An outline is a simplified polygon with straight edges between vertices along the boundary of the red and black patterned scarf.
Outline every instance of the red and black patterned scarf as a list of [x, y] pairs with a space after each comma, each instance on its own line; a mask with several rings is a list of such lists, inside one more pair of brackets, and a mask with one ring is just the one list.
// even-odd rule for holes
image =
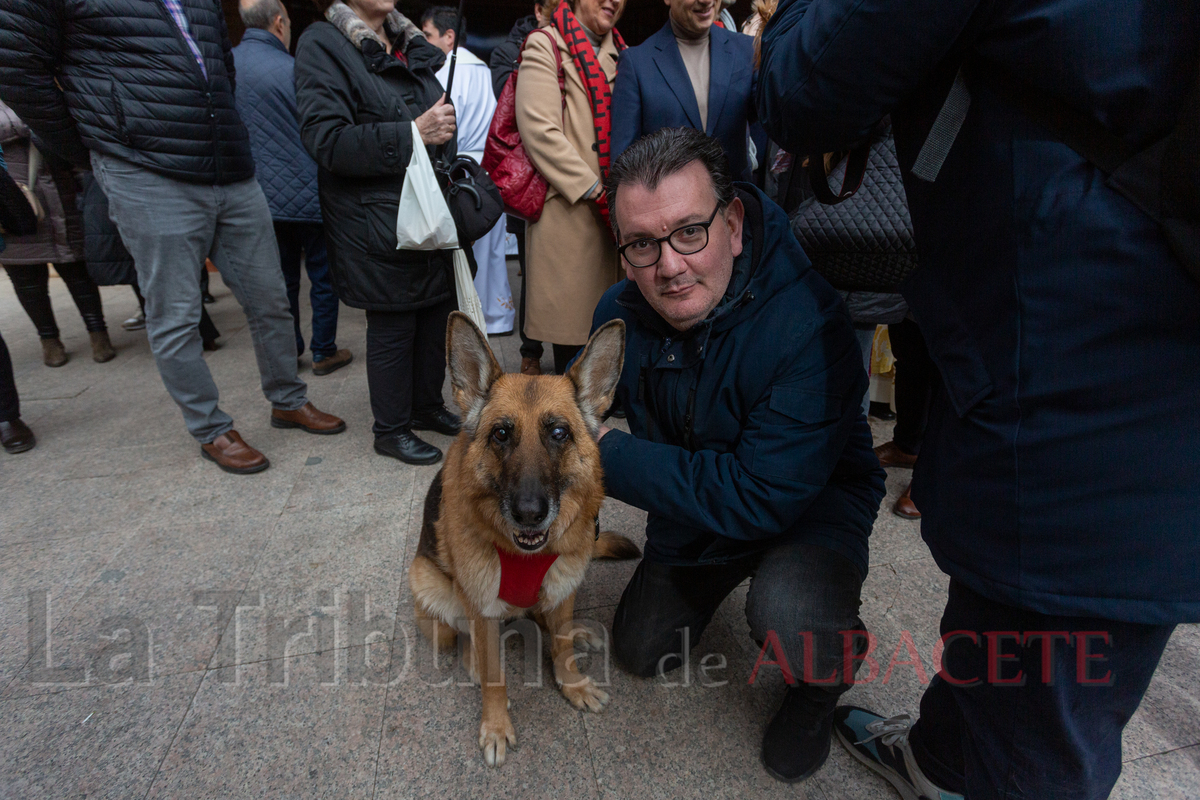
[[[601, 183], [605, 183], [610, 165], [611, 89], [604, 72], [597, 60], [596, 53], [582, 27], [572, 12], [567, 2], [561, 2], [552, 17], [552, 22], [565, 41], [589, 96], [595, 131]], [[610, 219], [606, 195], [601, 195], [598, 205], [605, 223]], [[613, 41], [619, 53], [627, 47], [615, 27], [612, 31]]]

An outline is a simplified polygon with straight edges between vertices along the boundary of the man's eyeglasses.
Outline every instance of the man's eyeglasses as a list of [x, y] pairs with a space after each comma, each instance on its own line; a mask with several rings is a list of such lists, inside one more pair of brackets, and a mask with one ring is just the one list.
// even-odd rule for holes
[[618, 253], [634, 268], [647, 268], [656, 265], [661, 257], [662, 242], [667, 242], [679, 255], [692, 255], [702, 250], [708, 245], [709, 229], [721, 207], [719, 201], [710, 218], [704, 222], [694, 222], [680, 227], [663, 237], [657, 238], [642, 238], [618, 247]]

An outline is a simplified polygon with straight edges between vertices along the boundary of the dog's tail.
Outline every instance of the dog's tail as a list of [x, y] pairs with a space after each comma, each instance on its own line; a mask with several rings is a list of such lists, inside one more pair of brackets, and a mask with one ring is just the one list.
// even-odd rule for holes
[[600, 533], [595, 542], [593, 553], [593, 558], [622, 560], [636, 558], [642, 555], [640, 550], [628, 537], [609, 531], [605, 531]]

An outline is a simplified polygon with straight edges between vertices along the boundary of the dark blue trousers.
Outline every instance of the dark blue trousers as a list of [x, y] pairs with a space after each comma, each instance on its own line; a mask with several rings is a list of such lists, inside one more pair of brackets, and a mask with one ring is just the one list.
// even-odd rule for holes
[[963, 794], [970, 800], [1100, 800], [1108, 796], [1121, 771], [1121, 732], [1141, 701], [1174, 627], [1145, 625], [1096, 618], [1047, 615], [999, 604], [952, 580], [940, 630], [945, 644], [941, 671], [921, 699], [920, 718], [908, 737], [918, 763], [927, 776], [943, 789]]
[[291, 313], [294, 321], [298, 356], [304, 353], [305, 345], [300, 324], [299, 294], [301, 279], [301, 253], [311, 286], [310, 295], [312, 314], [312, 328], [311, 351], [316, 362], [335, 354], [337, 349], [335, 344], [338, 315], [338, 299], [332, 286], [323, 227], [320, 223], [278, 222], [274, 225]]
[[20, 417], [19, 400], [15, 384], [12, 364], [8, 349], [1, 335], [0, 338], [0, 422], [12, 422]]

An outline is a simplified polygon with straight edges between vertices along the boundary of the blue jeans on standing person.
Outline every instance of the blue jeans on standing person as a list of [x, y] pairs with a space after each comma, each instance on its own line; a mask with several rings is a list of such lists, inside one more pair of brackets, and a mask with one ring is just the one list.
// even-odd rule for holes
[[210, 257], [246, 314], [264, 394], [274, 409], [294, 411], [308, 403], [305, 383], [298, 378], [293, 328], [269, 210], [261, 188], [254, 178], [226, 185], [191, 184], [175, 180], [123, 160], [92, 151], [91, 158], [94, 174], [108, 199], [110, 215], [135, 263], [139, 287], [145, 299], [146, 331], [163, 383], [183, 413], [190, 434], [203, 445], [232, 429], [234, 420], [218, 407], [218, 389], [204, 360], [199, 325], [202, 307], [199, 273], [205, 258]]
[[1138, 624], [1095, 618], [1043, 614], [996, 603], [952, 579], [940, 629], [945, 642], [941, 673], [935, 677], [921, 699], [920, 716], [908, 739], [920, 769], [939, 787], [975, 800], [1096, 800], [1107, 798], [1121, 771], [1121, 732], [1141, 701], [1175, 625]]
[[312, 320], [312, 333], [310, 348], [315, 364], [336, 353], [336, 337], [339, 302], [332, 285], [323, 225], [318, 223], [275, 221], [274, 225], [294, 328], [298, 356], [304, 353], [305, 345], [301, 329], [299, 298], [301, 279], [301, 255], [310, 281], [310, 297]]

